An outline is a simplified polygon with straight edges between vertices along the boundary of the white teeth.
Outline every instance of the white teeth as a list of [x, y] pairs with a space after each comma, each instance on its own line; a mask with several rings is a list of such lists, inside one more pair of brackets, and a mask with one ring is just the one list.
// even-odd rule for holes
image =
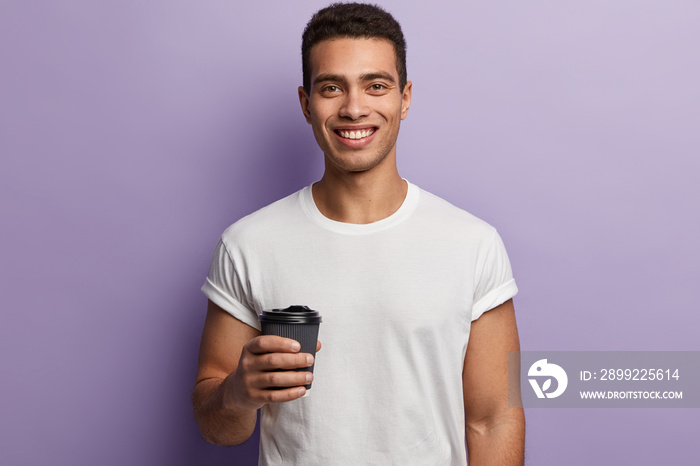
[[363, 130], [361, 131], [339, 131], [340, 136], [344, 138], [351, 139], [355, 140], [367, 137], [373, 134], [374, 130]]

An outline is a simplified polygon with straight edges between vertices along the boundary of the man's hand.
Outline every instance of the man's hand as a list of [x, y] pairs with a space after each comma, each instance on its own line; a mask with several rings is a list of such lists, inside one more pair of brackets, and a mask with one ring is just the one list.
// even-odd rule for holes
[[[299, 353], [300, 348], [295, 340], [274, 336], [261, 336], [259, 331], [235, 318], [215, 304], [210, 301], [201, 341], [198, 372], [192, 398], [195, 418], [205, 439], [211, 443], [222, 445], [240, 444], [249, 438], [255, 427], [257, 409], [270, 402], [281, 402], [294, 400], [304, 395], [308, 372], [304, 371], [297, 372], [288, 370], [309, 367], [313, 362], [311, 355]], [[321, 346], [319, 341], [317, 351]]]
[[[310, 384], [313, 378], [312, 372], [300, 371], [293, 371], [293, 369], [309, 367], [313, 364], [314, 360], [313, 356], [307, 353], [299, 353], [300, 345], [296, 340], [271, 335], [257, 336], [243, 346], [237, 369], [224, 381], [225, 387], [224, 402], [225, 406], [233, 405], [246, 409], [257, 409], [270, 402], [286, 402], [302, 397], [306, 391], [303, 385]], [[317, 352], [322, 345], [317, 341]]]

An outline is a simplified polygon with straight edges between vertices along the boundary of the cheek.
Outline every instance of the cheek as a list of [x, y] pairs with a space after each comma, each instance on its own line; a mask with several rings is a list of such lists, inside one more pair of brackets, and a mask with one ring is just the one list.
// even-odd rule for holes
[[322, 122], [312, 116], [311, 126], [314, 137], [321, 148], [326, 147], [329, 141], [329, 136]]
[[323, 129], [324, 123], [324, 119], [323, 119], [321, 114], [315, 109], [313, 110], [312, 110], [310, 115], [309, 122], [312, 126], [315, 133], [316, 132]]
[[325, 99], [316, 102], [309, 107], [312, 115], [317, 121], [325, 121], [328, 117], [334, 113], [334, 108], [332, 103], [333, 102]]
[[402, 99], [392, 99], [389, 101], [383, 102], [381, 106], [377, 107], [377, 111], [382, 114], [388, 119], [402, 119], [405, 117], [405, 113], [402, 110], [404, 105]]

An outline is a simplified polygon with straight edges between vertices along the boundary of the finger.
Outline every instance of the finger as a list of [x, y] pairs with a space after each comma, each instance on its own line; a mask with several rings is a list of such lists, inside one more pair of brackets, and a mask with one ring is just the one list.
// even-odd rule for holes
[[317, 352], [320, 351], [320, 350], [322, 346], [321, 342], [318, 339], [317, 341], [316, 350]]
[[274, 335], [262, 335], [252, 339], [245, 344], [244, 348], [254, 354], [260, 354], [276, 352], [279, 353], [295, 353], [301, 350], [300, 343], [295, 340]]
[[307, 390], [303, 387], [296, 387], [280, 390], [260, 390], [257, 397], [259, 402], [268, 403], [274, 403], [291, 401], [303, 397]]
[[313, 356], [307, 353], [266, 353], [266, 354], [254, 356], [250, 361], [246, 362], [248, 369], [255, 371], [263, 371], [286, 370], [310, 367], [314, 362]]
[[267, 389], [285, 387], [297, 387], [309, 384], [313, 381], [313, 374], [310, 372], [286, 371], [277, 371], [257, 374], [252, 383], [255, 388], [264, 390]]

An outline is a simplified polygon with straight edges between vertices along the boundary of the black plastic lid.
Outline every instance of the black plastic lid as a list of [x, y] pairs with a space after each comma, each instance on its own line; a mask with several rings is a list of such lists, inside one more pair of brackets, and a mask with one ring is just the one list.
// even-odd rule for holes
[[289, 323], [296, 324], [318, 324], [322, 322], [321, 316], [318, 312], [311, 309], [306, 306], [295, 305], [284, 309], [274, 309], [270, 311], [263, 311], [259, 318], [259, 322]]

